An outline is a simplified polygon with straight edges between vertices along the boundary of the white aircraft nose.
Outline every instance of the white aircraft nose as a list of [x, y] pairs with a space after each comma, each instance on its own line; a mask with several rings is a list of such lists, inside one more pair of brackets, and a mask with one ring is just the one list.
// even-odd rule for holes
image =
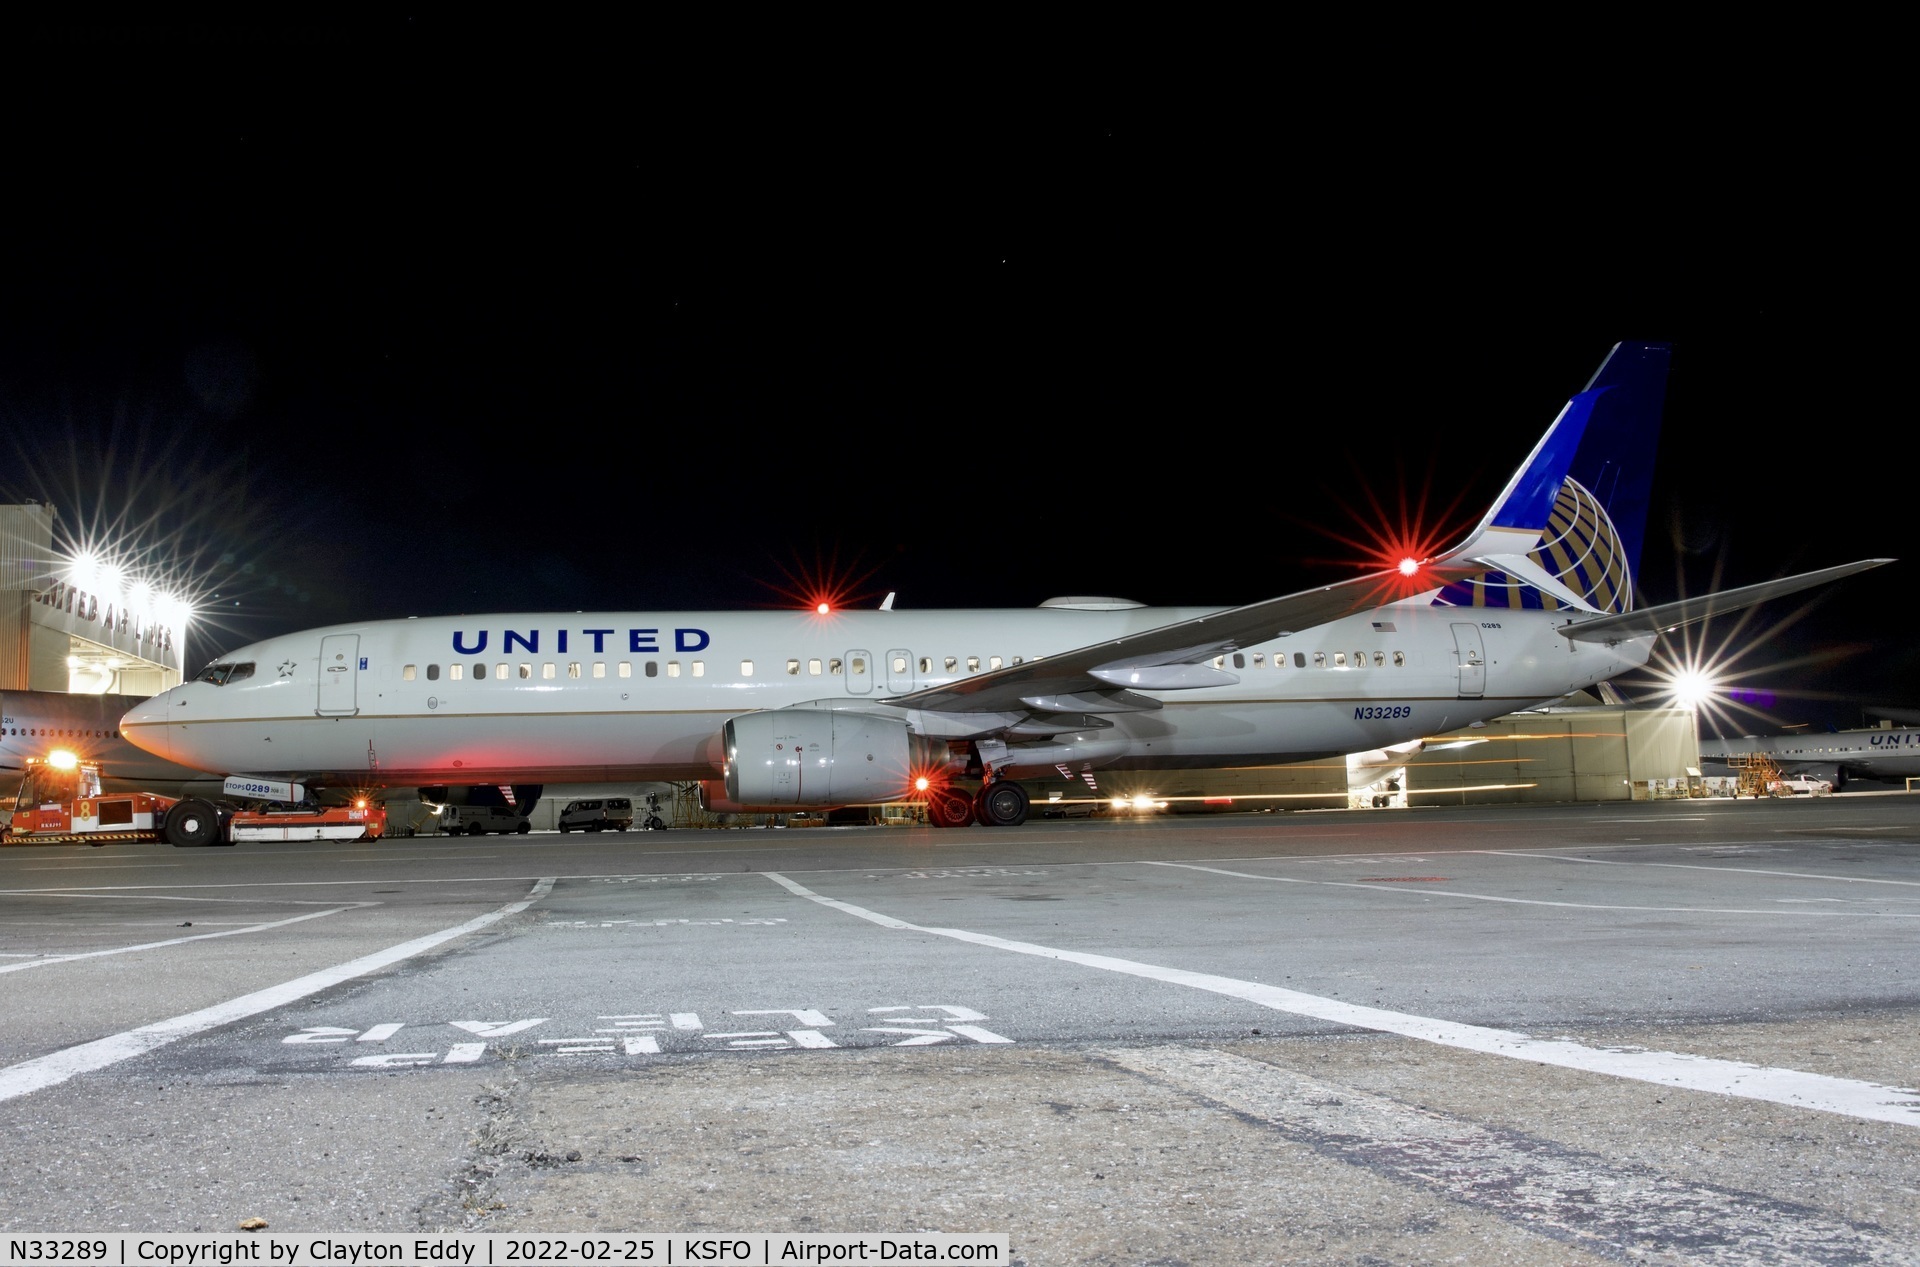
[[174, 702], [174, 695], [178, 687], [139, 703], [122, 716], [119, 727], [122, 737], [135, 746], [167, 760], [173, 760], [168, 710]]

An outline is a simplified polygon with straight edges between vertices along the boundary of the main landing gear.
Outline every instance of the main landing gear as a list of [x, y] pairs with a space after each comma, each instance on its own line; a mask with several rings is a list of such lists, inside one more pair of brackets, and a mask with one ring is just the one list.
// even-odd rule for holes
[[999, 780], [985, 785], [970, 798], [960, 788], [947, 788], [934, 793], [926, 803], [928, 822], [937, 828], [962, 827], [972, 822], [985, 826], [1019, 826], [1028, 818], [1030, 798], [1021, 785], [1011, 780]]

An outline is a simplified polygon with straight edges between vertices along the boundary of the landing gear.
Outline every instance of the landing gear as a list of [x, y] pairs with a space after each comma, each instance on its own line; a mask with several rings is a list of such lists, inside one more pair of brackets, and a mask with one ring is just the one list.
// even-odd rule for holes
[[974, 802], [962, 792], [948, 788], [933, 792], [925, 804], [928, 822], [934, 827], [945, 828], [965, 827], [972, 821], [974, 814]]
[[1000, 780], [984, 786], [974, 799], [973, 818], [983, 826], [1017, 826], [1026, 822], [1030, 799], [1021, 785], [1011, 780]]
[[168, 842], [177, 847], [201, 847], [222, 843], [219, 817], [213, 806], [197, 798], [186, 798], [175, 803], [168, 811], [163, 821], [163, 832]]

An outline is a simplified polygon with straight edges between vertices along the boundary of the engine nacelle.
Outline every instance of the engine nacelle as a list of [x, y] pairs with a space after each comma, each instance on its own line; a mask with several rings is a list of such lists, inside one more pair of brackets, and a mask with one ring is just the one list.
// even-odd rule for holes
[[823, 807], [908, 800], [916, 777], [936, 764], [931, 751], [938, 746], [938, 764], [944, 768], [949, 758], [945, 741], [934, 744], [911, 732], [903, 722], [851, 712], [781, 709], [739, 716], [727, 722], [723, 731], [726, 800], [742, 806], [784, 808], [796, 806]]

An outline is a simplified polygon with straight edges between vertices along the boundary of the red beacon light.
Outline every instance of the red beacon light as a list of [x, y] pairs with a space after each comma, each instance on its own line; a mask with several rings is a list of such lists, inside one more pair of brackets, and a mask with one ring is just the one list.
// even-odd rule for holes
[[1409, 577], [1415, 575], [1419, 568], [1419, 562], [1411, 557], [1405, 557], [1398, 563], [1398, 570], [1401, 575]]
[[816, 613], [824, 616], [830, 613], [830, 603], [823, 601], [816, 604], [815, 609]]

